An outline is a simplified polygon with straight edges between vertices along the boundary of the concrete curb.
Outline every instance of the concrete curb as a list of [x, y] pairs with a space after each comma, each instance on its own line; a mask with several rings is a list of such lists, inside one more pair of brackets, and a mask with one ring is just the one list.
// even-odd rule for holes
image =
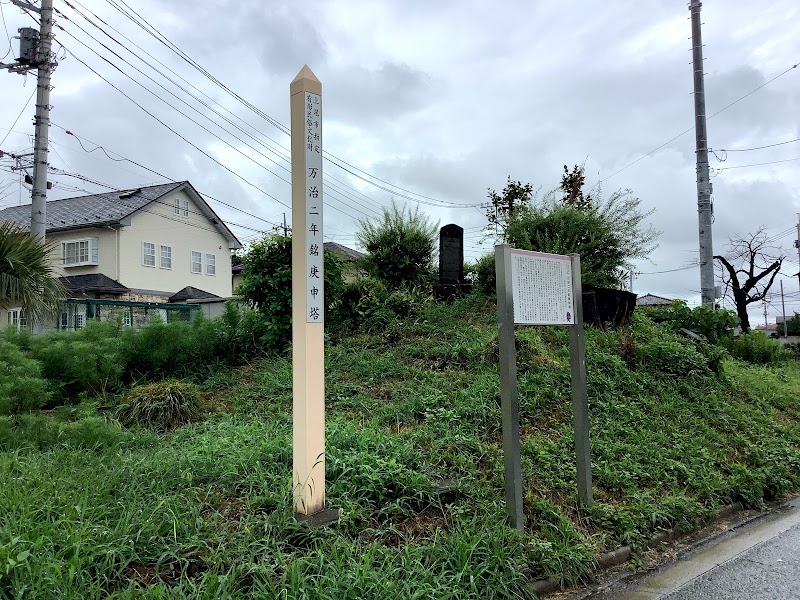
[[[598, 557], [596, 573], [602, 572], [625, 563], [630, 559], [633, 549], [629, 546], [624, 546]], [[561, 580], [557, 578], [534, 580], [530, 585], [530, 589], [539, 597], [549, 594], [562, 589]], [[645, 548], [652, 548], [665, 542], [673, 540], [680, 536], [692, 532], [682, 532], [673, 528], [656, 534], [645, 544]], [[733, 504], [721, 507], [717, 512], [715, 518], [711, 519], [708, 523], [728, 517], [744, 510], [744, 506], [738, 502]], [[683, 554], [717, 537], [729, 532], [726, 530], [699, 540], [682, 551]], [[769, 512], [762, 512], [737, 525], [737, 527], [765, 516]]]

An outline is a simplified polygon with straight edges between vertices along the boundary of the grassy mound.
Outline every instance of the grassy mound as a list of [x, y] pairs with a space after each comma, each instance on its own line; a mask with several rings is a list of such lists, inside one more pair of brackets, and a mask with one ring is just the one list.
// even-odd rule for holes
[[[526, 530], [522, 536], [505, 526], [495, 314], [494, 304], [471, 297], [451, 306], [433, 306], [417, 319], [391, 325], [392, 334], [354, 335], [327, 347], [327, 453], [328, 503], [342, 509], [341, 523], [328, 529], [308, 530], [294, 523], [291, 505], [291, 363], [275, 358], [210, 378], [205, 385], [227, 411], [162, 436], [146, 430], [127, 430], [88, 411], [0, 419], [0, 596], [48, 598], [182, 598], [186, 597], [279, 598], [529, 598], [529, 578], [556, 576], [568, 582], [591, 578], [598, 554], [628, 543], [639, 546], [656, 531], [672, 527], [693, 529], [718, 506], [737, 500], [753, 507], [800, 486], [800, 370], [795, 363], [757, 368], [724, 357], [716, 348], [694, 345], [639, 315], [630, 330], [586, 332], [595, 505], [591, 511], [578, 510], [572, 442], [567, 331], [553, 327], [519, 330], [519, 380]], [[436, 483], [444, 479], [458, 481], [457, 492], [439, 496]]]

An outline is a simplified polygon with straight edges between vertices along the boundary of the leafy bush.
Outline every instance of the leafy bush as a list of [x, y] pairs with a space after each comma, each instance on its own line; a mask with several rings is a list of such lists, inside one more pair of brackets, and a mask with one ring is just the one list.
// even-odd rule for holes
[[436, 250], [436, 237], [437, 225], [429, 222], [428, 218], [417, 210], [407, 212], [405, 208], [399, 209], [393, 201], [391, 209], [384, 209], [381, 219], [376, 223], [369, 221], [360, 222], [360, 229], [356, 234], [357, 241], [368, 251], [364, 261], [365, 268], [371, 276], [384, 282], [389, 289], [410, 285], [418, 285], [427, 283], [433, 270], [433, 261]]
[[669, 324], [673, 330], [684, 328], [700, 334], [713, 341], [731, 334], [734, 328], [739, 325], [739, 320], [735, 312], [724, 309], [712, 310], [705, 306], [699, 306], [692, 309], [687, 306], [684, 300], [674, 300], [670, 306], [654, 306], [645, 308], [646, 313], [655, 321]]
[[755, 364], [771, 364], [786, 360], [791, 356], [791, 352], [783, 348], [780, 343], [769, 338], [765, 333], [758, 331], [751, 331], [735, 338], [729, 337], [721, 339], [721, 343], [730, 353], [734, 357]]
[[495, 257], [493, 252], [478, 259], [474, 265], [470, 265], [469, 270], [474, 272], [474, 277], [473, 290], [478, 293], [483, 295], [492, 296], [496, 294], [496, 280]]
[[189, 323], [180, 322], [166, 323], [156, 320], [138, 332], [127, 331], [124, 337], [120, 360], [124, 366], [128, 381], [142, 377], [161, 377], [171, 375], [185, 376], [203, 369], [215, 362], [217, 339], [216, 321], [208, 320], [199, 314]]
[[0, 338], [0, 415], [12, 415], [36, 409], [49, 402], [51, 395], [51, 391], [47, 381], [42, 378], [40, 365], [36, 360], [26, 357], [22, 351], [14, 344]]
[[118, 412], [118, 418], [123, 424], [128, 425], [150, 426], [160, 430], [172, 430], [198, 418], [201, 413], [202, 393], [196, 384], [174, 380], [166, 380], [157, 383], [135, 386], [125, 396]]
[[[292, 258], [292, 237], [277, 235], [268, 235], [261, 240], [253, 243], [242, 259], [244, 267], [242, 282], [238, 290], [247, 302], [262, 313], [264, 320], [259, 331], [261, 341], [274, 351], [279, 352], [287, 348], [291, 338]], [[324, 252], [324, 276], [325, 312], [326, 318], [330, 313], [330, 308], [338, 302], [343, 285], [340, 261], [331, 252]]]
[[420, 314], [423, 309], [431, 303], [432, 298], [429, 290], [418, 286], [402, 287], [389, 291], [383, 281], [370, 277], [360, 277], [346, 284], [334, 318], [344, 329], [362, 328], [366, 331], [384, 327], [396, 319], [412, 318]]
[[552, 206], [531, 206], [522, 211], [517, 219], [509, 225], [506, 231], [507, 242], [516, 248], [559, 254], [579, 253], [581, 257], [582, 280], [585, 285], [601, 287], [620, 287], [623, 274], [623, 267], [627, 258], [622, 239], [608, 222], [601, 217], [598, 211], [591, 209], [583, 210], [564, 205]]
[[122, 354], [122, 348], [126, 338], [119, 324], [114, 321], [99, 322], [90, 321], [85, 328], [75, 332], [53, 332], [39, 336], [32, 336], [30, 343], [31, 356], [41, 362], [43, 376], [56, 384], [59, 396], [63, 399], [74, 399], [82, 392], [105, 395], [119, 386], [126, 369], [126, 362]]
[[708, 359], [691, 345], [689, 341], [684, 342], [666, 336], [661, 338], [649, 340], [645, 343], [641, 343], [636, 346], [635, 355], [640, 362], [650, 368], [660, 372], [680, 376], [688, 376], [694, 374], [705, 374], [710, 369]]

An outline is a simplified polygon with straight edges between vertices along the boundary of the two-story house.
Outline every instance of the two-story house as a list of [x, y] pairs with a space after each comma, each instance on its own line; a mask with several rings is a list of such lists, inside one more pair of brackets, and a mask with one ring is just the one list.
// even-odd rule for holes
[[[241, 243], [188, 181], [51, 201], [47, 201], [46, 226], [47, 241], [54, 243], [53, 262], [70, 298], [100, 298], [123, 301], [159, 302], [196, 297], [229, 297], [232, 293], [231, 270], [231, 251], [241, 247]], [[30, 225], [30, 205], [0, 209], [0, 221], [13, 221], [26, 228]], [[21, 325], [25, 315], [13, 308], [0, 311], [0, 324]], [[72, 326], [81, 327], [80, 321]], [[86, 318], [78, 314], [75, 319]]]

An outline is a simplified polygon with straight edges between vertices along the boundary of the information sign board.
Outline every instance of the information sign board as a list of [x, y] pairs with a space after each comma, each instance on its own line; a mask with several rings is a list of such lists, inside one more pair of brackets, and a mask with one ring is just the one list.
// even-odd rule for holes
[[510, 250], [514, 316], [514, 324], [529, 325], [575, 325], [575, 314], [571, 260], [570, 256], [513, 249]]

